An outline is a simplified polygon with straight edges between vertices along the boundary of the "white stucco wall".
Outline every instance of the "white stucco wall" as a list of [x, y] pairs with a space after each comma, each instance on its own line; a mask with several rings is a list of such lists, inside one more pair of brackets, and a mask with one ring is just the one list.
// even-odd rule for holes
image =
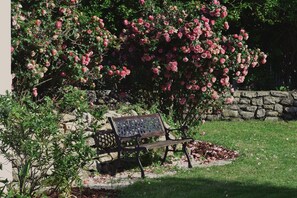
[[[10, 38], [11, 33], [10, 23], [11, 25], [10, 19], [11, 21], [10, 12], [11, 14], [10, 0], [0, 0], [0, 18], [1, 16], [0, 23], [0, 69], [1, 67], [0, 74], [0, 94], [4, 94], [8, 89], [8, 92], [11, 88], [11, 56], [10, 51], [11, 47]], [[2, 164], [2, 171], [0, 168], [0, 180], [3, 179], [7, 178], [8, 180], [12, 180], [12, 167], [10, 163], [1, 155], [0, 156], [0, 164]]]

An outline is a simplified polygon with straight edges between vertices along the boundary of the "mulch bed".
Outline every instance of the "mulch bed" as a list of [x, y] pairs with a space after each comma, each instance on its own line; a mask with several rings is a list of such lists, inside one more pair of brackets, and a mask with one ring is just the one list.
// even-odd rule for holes
[[[188, 149], [189, 147], [191, 157], [196, 161], [198, 161], [202, 163], [202, 164], [206, 164], [219, 160], [227, 160], [234, 159], [239, 156], [238, 152], [224, 148], [224, 147], [213, 144], [209, 142], [205, 142], [196, 140], [188, 144]], [[84, 187], [86, 188], [73, 188], [72, 190], [72, 194], [74, 198], [115, 198], [119, 196], [120, 192], [120, 190], [100, 189], [92, 189], [88, 188]], [[181, 160], [185, 161], [187, 159], [183, 156]]]
[[119, 190], [115, 190], [99, 189], [95, 189], [85, 188], [79, 189], [81, 188], [73, 188], [72, 191], [72, 196], [76, 198], [117, 198], [119, 194]]

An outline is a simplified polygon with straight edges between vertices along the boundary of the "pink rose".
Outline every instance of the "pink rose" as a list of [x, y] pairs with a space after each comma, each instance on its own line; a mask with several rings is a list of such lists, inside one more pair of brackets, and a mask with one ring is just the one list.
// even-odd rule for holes
[[224, 29], [227, 30], [229, 29], [229, 23], [226, 21], [224, 24]]
[[207, 90], [207, 87], [205, 86], [201, 88], [201, 91], [204, 92]]
[[40, 26], [42, 22], [40, 21], [42, 20], [37, 19], [35, 22], [36, 25], [39, 26]]
[[57, 29], [61, 29], [62, 27], [62, 21], [58, 20], [58, 22], [57, 20], [55, 25]]
[[158, 68], [152, 68], [153, 73], [159, 75], [160, 71]]
[[224, 58], [220, 58], [220, 63], [223, 64], [225, 63], [226, 59]]
[[183, 105], [186, 103], [186, 98], [181, 98], [179, 101], [180, 104]]
[[139, 2], [142, 6], [143, 4], [144, 6], [145, 0], [139, 0]]
[[219, 97], [218, 93], [216, 92], [218, 91], [213, 91], [212, 96], [211, 94], [212, 99], [217, 100]]
[[148, 18], [151, 22], [152, 21], [154, 20], [154, 16], [150, 15], [149, 14]]
[[33, 96], [36, 97], [38, 96], [38, 93], [37, 88], [33, 88], [32, 91]]
[[82, 72], [85, 73], [89, 70], [88, 69], [87, 67], [82, 67]]

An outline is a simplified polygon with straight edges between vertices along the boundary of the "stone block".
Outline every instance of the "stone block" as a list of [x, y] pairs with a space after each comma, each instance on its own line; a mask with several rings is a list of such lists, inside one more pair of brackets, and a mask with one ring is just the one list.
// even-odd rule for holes
[[64, 123], [63, 128], [64, 126], [64, 129], [71, 131], [76, 131], [78, 128], [77, 123], [73, 122], [66, 122], [68, 123]]
[[272, 96], [281, 97], [288, 97], [289, 95], [289, 93], [284, 91], [272, 91], [270, 92]]
[[261, 97], [259, 98], [253, 98], [252, 101], [252, 105], [261, 106], [263, 105], [263, 98]]
[[269, 117], [275, 117], [279, 116], [279, 113], [276, 111], [266, 111], [266, 116]]
[[248, 106], [247, 105], [246, 110], [250, 112], [255, 112], [256, 111], [258, 107], [256, 106]]
[[206, 118], [206, 120], [212, 121], [219, 120], [221, 119], [221, 115], [207, 115]]
[[289, 106], [293, 105], [294, 100], [291, 98], [285, 98], [281, 100], [280, 104], [287, 106]]
[[264, 107], [263, 105], [264, 109], [269, 110], [273, 110], [275, 106], [276, 105], [264, 105]]
[[239, 113], [242, 117], [244, 119], [251, 119], [255, 117], [255, 113], [246, 111], [240, 111]]
[[226, 110], [224, 109], [222, 113], [223, 117], [238, 117], [239, 115], [238, 111], [230, 110]]
[[263, 118], [264, 117], [266, 113], [265, 109], [258, 109], [256, 112], [256, 118]]
[[231, 110], [239, 110], [239, 106], [237, 105], [228, 105], [227, 108]]
[[291, 94], [295, 101], [296, 99], [297, 101], [297, 92], [292, 92], [292, 94]]
[[244, 91], [241, 93], [241, 97], [250, 98], [250, 99], [256, 97], [256, 92], [250, 91]]
[[269, 96], [271, 94], [267, 91], [257, 91], [256, 94], [257, 97]]
[[266, 116], [265, 121], [278, 121], [280, 119], [277, 117], [267, 117]]
[[75, 115], [67, 114], [61, 114], [61, 122], [63, 123], [67, 122], [74, 121], [76, 120], [76, 116]]
[[241, 91], [235, 91], [233, 94], [234, 99], [235, 98], [239, 98], [241, 95]]
[[280, 100], [280, 98], [276, 97], [269, 96], [265, 96], [264, 99], [264, 104], [274, 104], [279, 102]]
[[279, 104], [277, 104], [274, 106], [274, 110], [278, 112], [278, 113], [282, 113], [283, 111], [283, 106]]
[[233, 103], [234, 104], [238, 104], [240, 100], [240, 98], [234, 98]]
[[239, 104], [250, 104], [251, 100], [247, 98], [241, 98], [239, 102]]

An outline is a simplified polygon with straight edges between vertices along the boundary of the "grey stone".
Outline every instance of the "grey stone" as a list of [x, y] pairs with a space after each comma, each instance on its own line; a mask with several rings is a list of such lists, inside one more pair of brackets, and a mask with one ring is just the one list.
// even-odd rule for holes
[[292, 92], [292, 96], [296, 101], [297, 99], [297, 92]]
[[289, 106], [293, 105], [293, 99], [289, 98], [284, 98], [286, 99], [281, 100], [280, 104], [284, 105]]
[[250, 104], [250, 99], [246, 98], [240, 98], [239, 104]]
[[235, 105], [228, 105], [227, 108], [233, 110], [239, 110], [239, 106]]
[[242, 117], [244, 119], [250, 119], [254, 118], [255, 114], [256, 113], [245, 111], [240, 111], [239, 113]]
[[239, 108], [242, 110], [246, 110], [249, 105], [244, 104], [240, 104], [242, 105], [239, 105]]
[[221, 116], [219, 115], [207, 115], [206, 118], [206, 120], [213, 121], [222, 119], [221, 118]]
[[63, 124], [64, 129], [71, 131], [76, 131], [78, 128], [77, 124], [74, 122], [68, 122]]
[[280, 114], [276, 111], [266, 111], [266, 116], [269, 117], [276, 117]]
[[274, 110], [278, 112], [278, 113], [282, 113], [283, 111], [283, 106], [279, 104], [277, 104], [274, 106]]
[[289, 95], [289, 93], [284, 91], [271, 91], [271, 95], [273, 96], [280, 97], [288, 97]]
[[98, 98], [98, 103], [101, 105], [105, 104], [105, 102], [101, 97], [99, 100]]
[[89, 146], [94, 146], [95, 144], [95, 140], [93, 139], [95, 138], [89, 137], [87, 138], [86, 139], [86, 144]]
[[110, 111], [110, 110], [104, 114], [103, 117], [103, 118], [114, 117], [121, 117], [121, 114], [118, 113], [114, 111]]
[[233, 103], [234, 104], [238, 104], [240, 100], [240, 98], [234, 98]]
[[132, 110], [130, 110], [129, 114], [132, 116], [137, 116], [138, 114], [136, 111]]
[[256, 93], [252, 91], [243, 91], [241, 94], [242, 97], [248, 98], [252, 98], [256, 97]]
[[263, 118], [264, 117], [266, 112], [265, 109], [258, 109], [256, 113], [256, 118]]
[[257, 97], [269, 96], [271, 94], [267, 91], [257, 91], [256, 93]]
[[256, 106], [247, 106], [246, 109], [247, 111], [254, 112], [256, 111], [258, 107]]
[[76, 116], [75, 115], [67, 114], [61, 114], [61, 122], [63, 123], [67, 122], [74, 121], [76, 120]]
[[266, 116], [265, 121], [278, 121], [280, 119], [277, 117], [267, 117]]
[[263, 98], [253, 98], [252, 101], [252, 105], [261, 106], [263, 105]]
[[239, 98], [241, 95], [241, 91], [235, 91], [233, 94], [234, 99], [235, 98]]
[[275, 106], [276, 105], [264, 105], [264, 107], [263, 105], [264, 109], [269, 110], [273, 110]]
[[293, 106], [297, 106], [297, 101], [296, 99], [293, 103]]
[[224, 118], [225, 117], [238, 117], [239, 116], [238, 111], [230, 110], [223, 110], [222, 114]]
[[85, 122], [89, 124], [91, 124], [92, 120], [93, 120], [93, 116], [89, 113], [83, 113], [82, 117], [84, 121]]
[[265, 96], [264, 99], [264, 104], [274, 104], [280, 101], [280, 98], [269, 96]]

